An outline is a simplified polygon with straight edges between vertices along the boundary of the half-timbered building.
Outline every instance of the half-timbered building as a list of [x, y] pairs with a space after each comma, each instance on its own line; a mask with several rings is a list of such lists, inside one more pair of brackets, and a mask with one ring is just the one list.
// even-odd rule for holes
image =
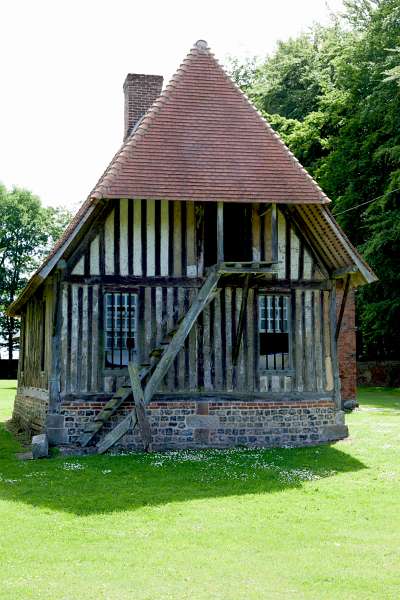
[[133, 448], [223, 447], [240, 444], [260, 446], [303, 445], [340, 439], [347, 435], [342, 404], [355, 396], [354, 288], [375, 280], [375, 276], [341, 230], [329, 210], [329, 199], [216, 61], [205, 42], [198, 41], [163, 92], [161, 76], [129, 74], [125, 82], [125, 127], [123, 144], [55, 247], [8, 312], [21, 318], [21, 345], [14, 419], [33, 432], [46, 431], [52, 444], [95, 445], [100, 453], [116, 445]]

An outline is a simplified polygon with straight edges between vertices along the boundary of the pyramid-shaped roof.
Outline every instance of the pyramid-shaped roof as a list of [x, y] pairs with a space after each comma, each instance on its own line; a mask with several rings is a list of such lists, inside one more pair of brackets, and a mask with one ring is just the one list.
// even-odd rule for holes
[[301, 203], [323, 204], [329, 202], [328, 198], [246, 97], [227, 75], [211, 53], [206, 42], [200, 40], [194, 46], [167, 87], [119, 151], [92, 192], [93, 198], [142, 198], [178, 200]]

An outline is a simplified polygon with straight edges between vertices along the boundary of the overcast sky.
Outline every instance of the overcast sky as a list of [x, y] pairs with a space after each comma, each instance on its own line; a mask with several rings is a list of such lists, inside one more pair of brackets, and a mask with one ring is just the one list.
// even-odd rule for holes
[[169, 79], [197, 39], [206, 39], [219, 60], [223, 63], [229, 55], [241, 57], [267, 54], [273, 50], [278, 40], [287, 38], [307, 29], [314, 21], [328, 23], [330, 11], [341, 8], [340, 0], [212, 0], [155, 0], [143, 1], [129, 0], [9, 0], [0, 2], [0, 181], [10, 187], [15, 184], [29, 189], [41, 197], [44, 204], [63, 205], [75, 209], [86, 197], [121, 143], [123, 131], [123, 103], [122, 84], [128, 72], [159, 74]]

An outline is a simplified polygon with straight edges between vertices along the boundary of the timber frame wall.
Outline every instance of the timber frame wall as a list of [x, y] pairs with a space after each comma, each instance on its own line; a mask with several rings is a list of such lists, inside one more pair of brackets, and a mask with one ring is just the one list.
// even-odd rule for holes
[[[22, 322], [22, 349], [20, 361], [18, 397], [48, 394], [50, 414], [63, 412], [63, 407], [86, 400], [90, 404], [109, 399], [119, 386], [128, 383], [127, 368], [106, 369], [104, 358], [104, 294], [110, 291], [138, 293], [138, 336], [139, 360], [146, 362], [149, 352], [156, 347], [187, 311], [203, 282], [207, 271], [205, 247], [213, 235], [218, 259], [222, 258], [223, 249], [220, 245], [222, 204], [218, 202], [216, 230], [204, 231], [204, 203], [169, 201], [121, 200], [110, 201], [104, 206], [87, 233], [62, 265], [28, 303]], [[304, 401], [328, 403], [330, 407], [340, 411], [340, 390], [335, 341], [336, 313], [336, 284], [286, 208], [253, 203], [251, 210], [251, 252], [253, 262], [265, 261], [273, 265], [269, 273], [250, 275], [248, 299], [243, 322], [243, 335], [236, 366], [232, 360], [242, 301], [244, 275], [230, 274], [222, 277], [219, 284], [221, 291], [201, 314], [158, 391], [157, 397], [189, 399], [202, 398], [281, 399], [283, 403]], [[261, 368], [258, 326], [258, 298], [260, 294], [277, 294], [289, 297], [289, 367], [279, 370]], [[45, 336], [41, 324], [44, 299], [46, 320]], [[45, 368], [43, 369], [43, 340], [45, 344]]]

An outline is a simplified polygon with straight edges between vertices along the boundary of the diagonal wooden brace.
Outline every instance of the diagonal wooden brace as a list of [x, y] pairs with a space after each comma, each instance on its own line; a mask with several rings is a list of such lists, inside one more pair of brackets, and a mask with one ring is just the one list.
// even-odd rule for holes
[[[180, 324], [170, 343], [163, 354], [157, 366], [149, 380], [144, 391], [143, 403], [144, 407], [149, 403], [178, 353], [183, 346], [188, 335], [199, 315], [203, 310], [216, 290], [220, 275], [216, 268], [210, 271], [206, 280]], [[99, 453], [103, 453], [118, 441], [127, 430], [132, 422], [136, 423], [138, 417], [135, 410], [128, 414], [123, 421], [104, 438], [97, 448]], [[115, 431], [119, 428], [118, 432]]]
[[148, 451], [151, 446], [152, 438], [150, 424], [146, 414], [144, 402], [143, 391], [140, 379], [139, 370], [137, 366], [132, 363], [128, 363], [128, 368], [135, 405], [137, 420], [142, 439], [144, 450]]

